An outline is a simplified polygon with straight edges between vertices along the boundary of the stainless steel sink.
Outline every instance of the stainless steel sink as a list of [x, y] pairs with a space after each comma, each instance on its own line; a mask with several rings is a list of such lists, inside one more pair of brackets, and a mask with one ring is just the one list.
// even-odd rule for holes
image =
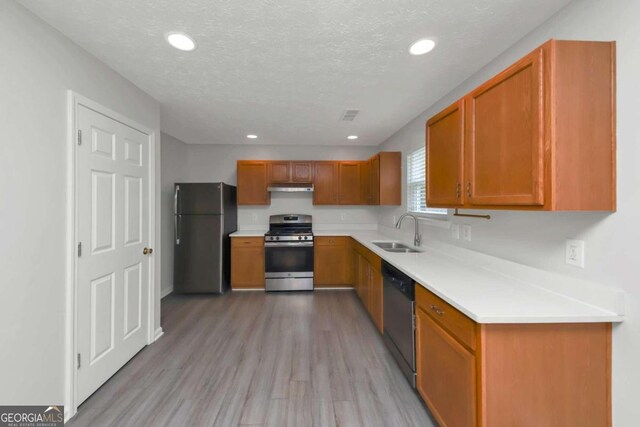
[[388, 252], [399, 253], [417, 253], [421, 252], [421, 251], [411, 248], [391, 248], [387, 249], [383, 249]]
[[416, 253], [421, 251], [410, 247], [409, 246], [399, 242], [373, 242], [373, 244], [388, 252], [399, 253]]

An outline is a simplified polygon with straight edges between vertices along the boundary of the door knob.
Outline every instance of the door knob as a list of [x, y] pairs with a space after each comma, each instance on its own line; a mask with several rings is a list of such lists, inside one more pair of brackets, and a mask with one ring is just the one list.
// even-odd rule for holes
[[143, 250], [143, 254], [145, 255], [154, 253], [152, 248], [146, 248], [146, 246]]

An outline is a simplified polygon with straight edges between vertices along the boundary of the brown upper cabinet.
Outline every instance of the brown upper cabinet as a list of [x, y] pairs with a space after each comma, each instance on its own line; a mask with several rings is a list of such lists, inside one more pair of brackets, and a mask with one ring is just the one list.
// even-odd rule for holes
[[377, 205], [401, 205], [401, 200], [402, 183], [401, 180], [401, 152], [381, 152], [370, 158], [370, 200], [368, 204]]
[[427, 127], [427, 157], [428, 161], [427, 176], [427, 197], [429, 206], [436, 205], [458, 206], [462, 205], [463, 165], [464, 101], [460, 100], [429, 120]]
[[363, 203], [361, 196], [361, 166], [362, 162], [358, 161], [342, 161], [338, 163], [338, 203], [342, 205], [358, 205]]
[[314, 186], [313, 203], [316, 205], [334, 205], [338, 204], [338, 195], [337, 191], [338, 175], [338, 166], [337, 162], [331, 161], [319, 161], [314, 163]]
[[291, 164], [291, 181], [295, 183], [309, 183], [313, 182], [313, 162], [309, 161], [292, 161]]
[[269, 179], [269, 183], [273, 184], [288, 183], [311, 183], [313, 180], [313, 162], [309, 161], [268, 161]]
[[429, 206], [500, 209], [616, 211], [615, 164], [615, 43], [550, 40], [428, 121], [426, 129], [427, 147], [427, 202]]
[[313, 203], [317, 205], [401, 205], [401, 152], [382, 152], [365, 161], [320, 161], [244, 160], [238, 161], [238, 205], [270, 205], [270, 194], [267, 187], [272, 184], [314, 184]]
[[360, 182], [361, 192], [361, 204], [370, 205], [400, 205], [402, 185], [401, 180], [401, 152], [380, 152], [366, 161], [361, 162], [360, 168], [361, 174]]
[[268, 182], [268, 162], [264, 161], [248, 161], [242, 160], [237, 162], [237, 201], [239, 205], [270, 205], [270, 195], [267, 190]]
[[269, 175], [268, 182], [271, 183], [287, 183], [291, 182], [291, 162], [287, 161], [268, 161], [268, 177]]

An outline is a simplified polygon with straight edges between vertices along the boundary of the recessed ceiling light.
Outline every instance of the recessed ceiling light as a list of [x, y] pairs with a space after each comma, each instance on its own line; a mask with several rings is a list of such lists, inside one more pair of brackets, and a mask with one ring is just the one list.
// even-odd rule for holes
[[410, 54], [415, 55], [422, 55], [427, 53], [431, 51], [435, 46], [435, 42], [430, 39], [422, 39], [415, 42], [410, 46], [409, 50]]
[[166, 35], [166, 39], [169, 44], [175, 48], [184, 51], [193, 51], [196, 47], [195, 41], [189, 36], [183, 33], [177, 32], [171, 32]]
[[352, 140], [358, 139], [358, 136], [356, 135], [351, 135], [347, 137], [347, 139]]
[[247, 137], [249, 139], [256, 139], [257, 137], [257, 135], [252, 134], [248, 134]]

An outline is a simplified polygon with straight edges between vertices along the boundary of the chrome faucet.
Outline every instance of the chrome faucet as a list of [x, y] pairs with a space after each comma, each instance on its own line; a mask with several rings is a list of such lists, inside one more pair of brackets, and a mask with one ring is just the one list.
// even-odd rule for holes
[[402, 222], [404, 218], [409, 217], [413, 218], [415, 225], [414, 246], [419, 247], [421, 244], [422, 235], [419, 232], [419, 227], [418, 218], [414, 215], [410, 213], [406, 213], [402, 215], [401, 215], [397, 222], [395, 226], [398, 229], [400, 229]]

